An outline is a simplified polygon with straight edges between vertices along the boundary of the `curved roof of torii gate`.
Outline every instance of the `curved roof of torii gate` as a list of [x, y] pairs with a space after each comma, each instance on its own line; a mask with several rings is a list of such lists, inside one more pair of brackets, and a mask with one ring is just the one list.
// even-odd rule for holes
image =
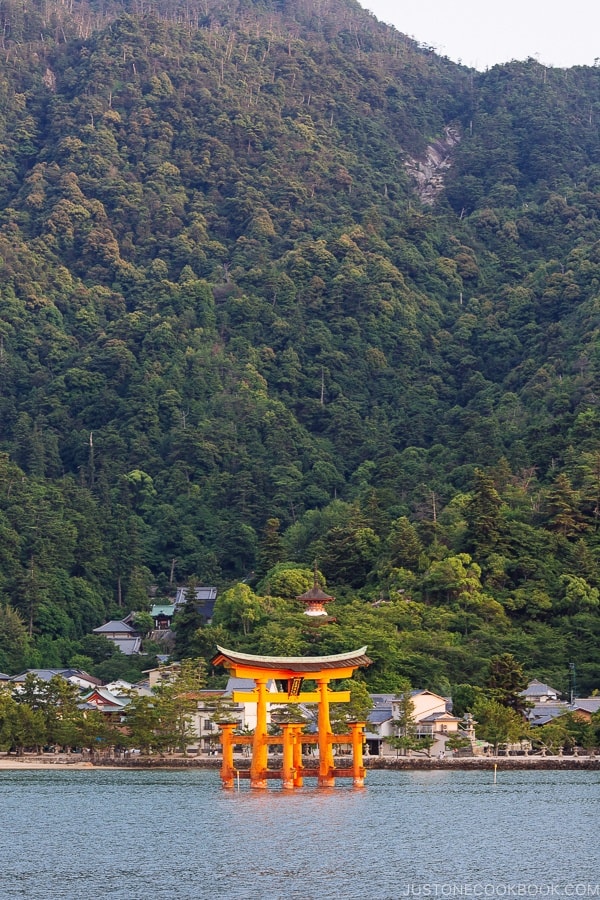
[[306, 673], [349, 668], [356, 668], [369, 665], [372, 661], [366, 654], [367, 647], [365, 646], [357, 650], [335, 655], [308, 657], [277, 657], [246, 654], [240, 652], [228, 650], [217, 645], [219, 653], [213, 660], [213, 664], [227, 664], [227, 662], [240, 666], [250, 666], [254, 668], [269, 670], [285, 670], [291, 672]]

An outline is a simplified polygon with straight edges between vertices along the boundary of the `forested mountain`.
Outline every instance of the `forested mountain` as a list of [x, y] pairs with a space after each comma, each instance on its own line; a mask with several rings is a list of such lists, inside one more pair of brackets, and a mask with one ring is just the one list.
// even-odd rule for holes
[[[453, 682], [482, 682], [490, 656], [510, 650], [531, 672], [565, 687], [568, 662], [575, 662], [582, 690], [599, 686], [599, 514], [600, 68], [547, 69], [531, 59], [479, 73], [454, 64], [374, 19], [353, 0], [105, 3], [1, 0], [4, 33], [0, 63], [0, 451], [0, 669], [99, 661], [102, 653], [86, 635], [107, 617], [147, 608], [151, 584], [165, 597], [169, 581], [215, 583], [223, 590], [213, 625], [195, 633], [189, 621], [179, 628], [180, 651], [210, 655], [215, 639], [268, 652], [331, 652], [369, 643], [371, 685], [391, 690], [400, 674], [421, 686], [447, 691]], [[334, 624], [307, 632], [293, 599], [295, 580], [280, 563], [311, 569], [314, 558], [337, 599]]]

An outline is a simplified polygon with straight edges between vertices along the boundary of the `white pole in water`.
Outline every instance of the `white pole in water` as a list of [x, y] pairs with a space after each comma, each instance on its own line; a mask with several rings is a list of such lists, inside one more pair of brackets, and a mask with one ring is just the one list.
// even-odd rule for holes
[[497, 764], [494, 764], [494, 776], [493, 783], [496, 784], [497, 782]]

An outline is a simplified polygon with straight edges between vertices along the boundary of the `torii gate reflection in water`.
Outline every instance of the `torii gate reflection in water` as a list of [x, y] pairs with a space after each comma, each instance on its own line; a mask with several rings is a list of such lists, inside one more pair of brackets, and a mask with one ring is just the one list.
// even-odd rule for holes
[[[332, 734], [329, 707], [331, 702], [341, 703], [350, 701], [350, 691], [329, 691], [330, 680], [350, 678], [357, 668], [371, 664], [365, 646], [353, 652], [321, 657], [272, 657], [244, 654], [218, 647], [219, 652], [212, 663], [223, 666], [235, 677], [254, 680], [255, 688], [252, 692], [233, 691], [233, 702], [257, 702], [256, 728], [252, 736], [234, 735], [236, 723], [220, 723], [223, 758], [221, 777], [224, 788], [233, 788], [235, 778], [249, 778], [251, 788], [265, 789], [269, 779], [280, 779], [284, 788], [302, 787], [304, 776], [316, 776], [320, 787], [334, 786], [336, 777], [352, 777], [354, 786], [363, 786], [365, 775], [363, 760], [364, 722], [349, 723], [349, 733], [341, 735]], [[303, 725], [295, 723], [282, 724], [282, 736], [269, 736], [267, 728], [267, 702], [279, 704], [300, 703], [318, 703], [318, 728], [316, 736], [302, 733]], [[252, 744], [251, 770], [239, 770], [234, 766], [233, 755], [234, 744]], [[350, 744], [352, 748], [352, 766], [348, 768], [335, 768], [333, 750], [335, 744]], [[318, 746], [319, 756], [318, 769], [303, 766], [302, 747], [310, 744]], [[282, 764], [280, 768], [268, 768], [268, 745], [282, 745]], [[267, 684], [272, 679], [287, 684], [287, 691], [267, 694]], [[302, 692], [301, 687], [305, 678], [317, 683], [317, 691]]]

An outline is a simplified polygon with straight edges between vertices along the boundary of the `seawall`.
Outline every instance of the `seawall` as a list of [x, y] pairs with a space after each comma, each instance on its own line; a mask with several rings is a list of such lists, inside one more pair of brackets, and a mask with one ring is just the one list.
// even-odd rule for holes
[[[489, 770], [495, 767], [500, 770], [600, 770], [600, 757], [560, 757], [556, 756], [538, 757], [465, 757], [436, 759], [407, 757], [403, 758], [368, 757], [364, 761], [365, 767], [371, 770], [409, 770], [416, 771], [457, 769], [458, 770]], [[93, 765], [129, 768], [171, 768], [175, 769], [198, 768], [219, 769], [221, 764], [220, 758], [176, 757], [138, 757], [119, 759], [96, 760]], [[250, 762], [248, 758], [236, 759], [236, 765], [241, 769], [248, 769]], [[350, 760], [337, 759], [336, 764], [340, 767], [350, 766]]]
[[551, 769], [570, 770], [600, 770], [600, 757], [548, 756], [519, 756], [509, 757], [462, 757], [438, 759], [434, 758], [375, 758], [365, 760], [365, 767], [372, 769], [417, 770], [456, 769], [465, 770], [484, 770], [488, 769], [509, 770], [514, 769], [529, 770], [547, 770]]
[[[504, 757], [452, 757], [448, 758], [388, 757], [365, 757], [364, 766], [370, 770], [413, 771], [444, 770], [491, 770], [495, 767], [500, 770], [600, 770], [600, 756], [585, 757], [563, 756], [524, 756]], [[76, 768], [89, 770], [98, 767], [133, 769], [221, 769], [221, 757], [142, 756], [84, 759], [80, 754], [40, 755], [29, 754], [19, 757], [0, 754], [0, 769]], [[240, 770], [249, 769], [250, 761], [248, 757], [236, 758], [235, 763]], [[349, 757], [336, 758], [336, 765], [341, 768], [352, 765]], [[314, 766], [315, 759], [304, 759], [308, 768]], [[276, 768], [277, 763], [273, 760], [271, 766]]]

